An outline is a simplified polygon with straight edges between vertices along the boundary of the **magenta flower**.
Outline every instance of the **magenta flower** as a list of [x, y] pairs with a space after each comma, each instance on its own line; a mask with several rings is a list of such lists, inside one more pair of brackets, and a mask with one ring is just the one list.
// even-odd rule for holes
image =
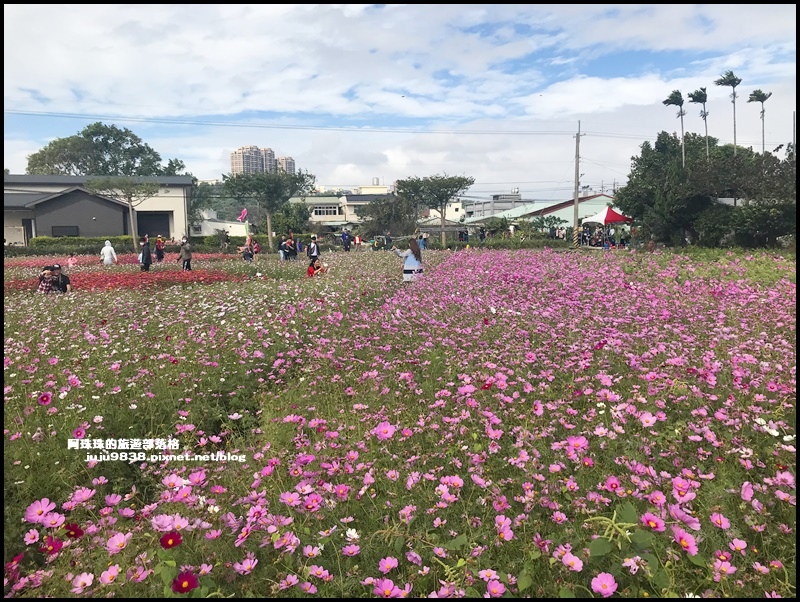
[[132, 533], [123, 534], [121, 533], [116, 533], [106, 542], [106, 548], [110, 555], [114, 555], [120, 552], [125, 548], [132, 537]]
[[105, 571], [101, 573], [100, 583], [105, 585], [109, 585], [115, 581], [118, 576], [120, 568], [119, 565], [114, 564]]
[[487, 591], [488, 597], [501, 597], [505, 593], [506, 589], [504, 584], [498, 580], [491, 580], [487, 582]]
[[384, 574], [386, 574], [398, 566], [398, 560], [395, 558], [390, 556], [381, 559], [379, 563], [379, 570]]
[[52, 392], [42, 392], [38, 397], [38, 403], [43, 406], [49, 406], [52, 401]]
[[360, 552], [360, 547], [355, 544], [351, 544], [343, 547], [342, 550], [342, 554], [345, 556], [352, 557], [358, 555]]
[[72, 433], [72, 437], [76, 439], [82, 439], [84, 438], [86, 433], [84, 428], [78, 427]]
[[641, 516], [640, 520], [643, 525], [651, 529], [656, 532], [663, 532], [665, 529], [665, 522], [659, 517], [652, 513], [648, 512]]
[[396, 428], [387, 421], [383, 421], [376, 426], [371, 432], [381, 441], [391, 439], [396, 430]]
[[31, 523], [38, 524], [42, 523], [45, 516], [53, 510], [55, 509], [56, 505], [47, 498], [43, 498], [34, 502], [26, 509], [25, 518], [26, 521]]
[[583, 567], [583, 563], [581, 559], [570, 552], [567, 552], [561, 559], [562, 563], [568, 568], [573, 571], [577, 572], [581, 572]]
[[730, 522], [725, 516], [720, 513], [712, 513], [710, 517], [712, 524], [724, 530], [728, 529], [730, 526]]
[[74, 593], [79, 594], [83, 593], [86, 588], [90, 587], [93, 582], [94, 578], [93, 574], [84, 572], [75, 577], [72, 581], [73, 588], [70, 590]]
[[247, 575], [251, 573], [255, 568], [258, 563], [258, 560], [254, 558], [248, 556], [240, 563], [237, 562], [233, 564], [234, 570], [241, 575]]
[[174, 593], [181, 593], [179, 594], [187, 593], [199, 587], [199, 582], [196, 576], [192, 573], [188, 571], [183, 571], [177, 575], [177, 577], [173, 580], [171, 588]]
[[36, 529], [31, 529], [25, 534], [24, 539], [26, 545], [31, 545], [39, 541], [40, 537], [40, 532]]
[[675, 542], [679, 544], [683, 550], [687, 552], [691, 556], [698, 554], [698, 547], [695, 538], [683, 529], [674, 525], [673, 524], [672, 529]]
[[592, 590], [604, 597], [609, 597], [613, 595], [617, 589], [618, 586], [612, 574], [603, 572], [597, 575], [597, 577], [593, 578], [591, 582]]
[[399, 597], [400, 589], [395, 585], [391, 579], [387, 579], [380, 579], [374, 582], [374, 589], [373, 591], [375, 595], [381, 598], [390, 598]]

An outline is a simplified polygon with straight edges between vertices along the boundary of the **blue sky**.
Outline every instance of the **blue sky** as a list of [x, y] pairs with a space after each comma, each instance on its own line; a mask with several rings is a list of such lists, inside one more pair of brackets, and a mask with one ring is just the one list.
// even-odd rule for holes
[[216, 179], [230, 170], [229, 153], [240, 146], [257, 145], [294, 158], [298, 167], [315, 175], [319, 185], [348, 188], [414, 176], [467, 175], [477, 180], [469, 194], [481, 197], [519, 189], [524, 199], [571, 198], [574, 183], [575, 134], [581, 122], [581, 183], [598, 192], [623, 184], [641, 144], [663, 131], [681, 131], [675, 108], [661, 104], [673, 90], [680, 90], [686, 100], [685, 131], [703, 132], [698, 105], [688, 104], [688, 94], [701, 87], [708, 88], [709, 134], [728, 144], [734, 142], [730, 89], [713, 85], [723, 72], [732, 69], [743, 82], [737, 89], [737, 143], [761, 150], [760, 104], [746, 101], [755, 88], [774, 93], [765, 106], [766, 149], [792, 141], [792, 113], [796, 108], [796, 5], [532, 5], [526, 4], [412, 5], [4, 5], [4, 166], [19, 174], [26, 170], [26, 157], [56, 138], [74, 135], [91, 122], [102, 121], [131, 129], [166, 159], [177, 156], [200, 179]]

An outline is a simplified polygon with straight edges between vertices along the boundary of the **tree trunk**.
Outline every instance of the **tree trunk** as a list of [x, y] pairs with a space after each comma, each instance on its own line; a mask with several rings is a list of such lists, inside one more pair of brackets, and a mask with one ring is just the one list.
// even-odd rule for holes
[[268, 243], [270, 250], [274, 250], [272, 233], [271, 216], [271, 212], [267, 211], [266, 214], [268, 241]]
[[681, 124], [681, 141], [682, 163], [682, 167], [685, 168], [685, 152], [684, 129], [683, 110], [681, 106], [680, 110], [681, 112], [680, 118]]
[[441, 229], [442, 227], [441, 236], [441, 240], [442, 248], [443, 250], [446, 246], [445, 220], [446, 204], [440, 207], [441, 215]]
[[130, 234], [131, 232], [133, 250], [136, 254], [137, 250], [136, 229], [133, 217], [134, 212], [133, 203], [128, 199], [129, 214]]

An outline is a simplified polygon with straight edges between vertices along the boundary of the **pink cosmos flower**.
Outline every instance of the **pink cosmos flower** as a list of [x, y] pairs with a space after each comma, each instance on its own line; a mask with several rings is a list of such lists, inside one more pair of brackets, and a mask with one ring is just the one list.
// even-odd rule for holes
[[237, 562], [233, 564], [234, 570], [241, 575], [247, 575], [251, 573], [259, 562], [256, 558], [246, 557], [241, 563]]
[[618, 586], [612, 574], [603, 572], [597, 575], [591, 582], [592, 590], [604, 597], [609, 597], [613, 595], [617, 589]]
[[119, 565], [115, 564], [110, 567], [105, 571], [101, 575], [100, 579], [100, 583], [105, 585], [109, 585], [115, 581], [118, 576], [120, 568]]
[[78, 427], [72, 433], [72, 437], [76, 439], [82, 439], [84, 438], [86, 433], [84, 428]]
[[396, 430], [396, 429], [393, 425], [386, 421], [383, 421], [376, 426], [371, 432], [381, 441], [391, 439]]
[[683, 529], [674, 525], [672, 527], [674, 541], [680, 545], [682, 549], [686, 551], [691, 556], [698, 554], [698, 547], [695, 538]]
[[352, 557], [358, 555], [360, 552], [360, 547], [355, 544], [351, 544], [343, 547], [342, 550], [342, 555]]
[[373, 592], [378, 598], [390, 598], [399, 597], [400, 590], [393, 582], [391, 579], [382, 578], [373, 582], [374, 587]]
[[740, 552], [744, 557], [746, 554], [746, 550], [748, 546], [747, 542], [743, 540], [739, 539], [734, 539], [730, 542], [729, 547], [733, 552]]
[[47, 498], [43, 498], [34, 502], [26, 509], [25, 518], [26, 521], [31, 523], [38, 524], [42, 523], [45, 515], [46, 515], [55, 509], [56, 505]]
[[398, 560], [395, 558], [390, 556], [383, 558], [379, 562], [379, 570], [384, 574], [386, 574], [398, 566]]
[[132, 533], [123, 534], [121, 533], [116, 533], [106, 542], [106, 548], [110, 555], [114, 555], [120, 552], [125, 548], [132, 537]]
[[571, 570], [577, 572], [582, 572], [583, 564], [582, 560], [570, 552], [567, 552], [562, 558], [561, 560], [564, 565]]
[[505, 585], [501, 582], [497, 580], [491, 580], [487, 582], [487, 591], [488, 597], [502, 597], [506, 590]]
[[75, 577], [72, 581], [73, 588], [70, 590], [74, 593], [79, 594], [83, 593], [86, 588], [90, 587], [93, 582], [94, 578], [93, 574], [84, 572]]
[[645, 526], [649, 528], [656, 532], [663, 532], [665, 529], [665, 522], [660, 518], [652, 513], [648, 512], [641, 516], [640, 522]]
[[52, 392], [42, 392], [38, 397], [38, 403], [43, 406], [49, 406], [52, 401]]
[[720, 513], [712, 513], [710, 517], [712, 524], [724, 530], [728, 529], [730, 526], [730, 522], [725, 516]]
[[31, 529], [25, 534], [24, 539], [26, 545], [31, 545], [39, 541], [40, 535], [38, 530], [34, 529]]

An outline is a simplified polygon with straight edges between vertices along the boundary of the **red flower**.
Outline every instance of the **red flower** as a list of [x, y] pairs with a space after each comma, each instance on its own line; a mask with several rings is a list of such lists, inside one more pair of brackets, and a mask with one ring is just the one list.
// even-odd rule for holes
[[63, 542], [59, 539], [51, 536], [47, 536], [42, 546], [40, 546], [39, 551], [46, 554], [50, 555], [57, 554], [61, 550], [63, 546]]
[[172, 583], [172, 591], [175, 593], [186, 593], [198, 587], [199, 583], [197, 577], [192, 573], [188, 571], [179, 573]]
[[78, 524], [74, 523], [64, 524], [65, 531], [65, 535], [69, 538], [73, 539], [77, 539], [81, 537], [85, 532], [80, 528]]
[[161, 546], [165, 549], [169, 549], [177, 546], [182, 543], [182, 538], [179, 532], [175, 531], [172, 531], [167, 533], [160, 538], [160, 542]]

